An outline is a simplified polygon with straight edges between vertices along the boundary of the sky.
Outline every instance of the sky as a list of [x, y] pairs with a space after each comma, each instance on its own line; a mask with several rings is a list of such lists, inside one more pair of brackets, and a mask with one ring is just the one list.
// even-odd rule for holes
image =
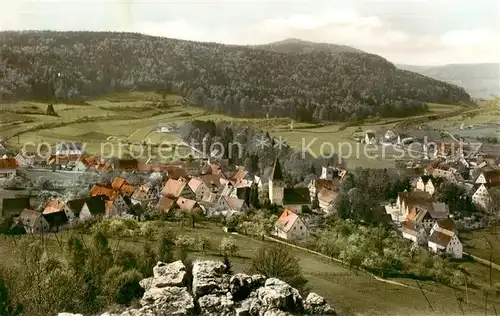
[[0, 0], [0, 30], [24, 30], [31, 29], [113, 31], [127, 31], [190, 40], [217, 42], [229, 44], [262, 44], [289, 38], [295, 38], [310, 41], [349, 45], [368, 52], [378, 54], [395, 63], [418, 65], [436, 65], [456, 63], [500, 62], [500, 0], [345, 0], [290, 0], [286, 1], [240, 0], [176, 0], [122, 0]]

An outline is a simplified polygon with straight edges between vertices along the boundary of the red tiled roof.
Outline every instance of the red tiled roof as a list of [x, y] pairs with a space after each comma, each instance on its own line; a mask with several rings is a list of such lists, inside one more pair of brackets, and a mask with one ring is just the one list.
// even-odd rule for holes
[[92, 188], [90, 192], [91, 197], [98, 196], [106, 196], [109, 200], [113, 200], [117, 197], [117, 193], [113, 188], [109, 186], [105, 186], [97, 184], [95, 184]]
[[49, 214], [58, 212], [62, 211], [62, 210], [65, 205], [66, 204], [62, 201], [55, 199], [51, 199], [46, 205], [43, 211], [43, 214]]
[[188, 212], [192, 211], [195, 206], [196, 206], [197, 202], [193, 200], [182, 197], [180, 197], [176, 202], [180, 209]]
[[171, 211], [170, 210], [174, 203], [174, 200], [171, 199], [166, 197], [162, 197], [159, 201], [157, 205], [157, 208], [165, 212]]
[[119, 192], [127, 196], [132, 196], [134, 192], [136, 189], [136, 187], [127, 183], [126, 183], [120, 188]]
[[0, 169], [17, 169], [18, 167], [18, 165], [16, 159], [12, 158], [3, 158], [5, 159], [0, 159]]
[[125, 179], [124, 179], [120, 177], [115, 177], [112, 182], [111, 185], [112, 188], [117, 191], [126, 183]]
[[179, 197], [186, 184], [187, 183], [181, 180], [168, 179], [164, 186], [162, 190], [162, 195], [165, 196], [172, 196]]
[[292, 227], [298, 218], [298, 215], [287, 209], [285, 209], [280, 216], [277, 221], [276, 224], [279, 228], [285, 232], [288, 232]]

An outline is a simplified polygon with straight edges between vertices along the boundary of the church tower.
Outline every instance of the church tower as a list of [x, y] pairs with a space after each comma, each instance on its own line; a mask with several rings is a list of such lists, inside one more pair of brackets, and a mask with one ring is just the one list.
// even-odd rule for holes
[[284, 178], [282, 172], [280, 164], [278, 158], [277, 158], [274, 164], [273, 169], [271, 175], [269, 179], [269, 200], [273, 203], [279, 205], [283, 205], [283, 194], [285, 186]]

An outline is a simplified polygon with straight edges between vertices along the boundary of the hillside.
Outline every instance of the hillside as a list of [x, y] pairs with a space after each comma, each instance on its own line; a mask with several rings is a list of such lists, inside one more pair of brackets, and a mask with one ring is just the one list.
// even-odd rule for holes
[[500, 95], [500, 64], [496, 63], [483, 63], [479, 64], [452, 64], [441, 66], [423, 66], [401, 65], [397, 65], [400, 69], [404, 69], [420, 73], [426, 76], [436, 79], [459, 85], [465, 88], [470, 95], [475, 98], [489, 98], [493, 95]]
[[463, 88], [428, 78], [412, 72], [399, 70], [391, 63], [377, 55], [363, 53], [341, 52], [333, 54], [322, 51], [315, 51], [308, 53], [280, 53], [246, 47], [178, 40], [130, 33], [29, 31], [25, 32], [2, 32], [0, 36], [4, 44], [0, 49], [0, 99], [30, 99], [76, 98], [100, 95], [105, 93], [136, 90], [165, 90], [187, 97], [194, 105], [211, 110], [220, 111], [234, 116], [261, 117], [266, 115], [282, 117], [286, 116], [305, 121], [343, 120], [375, 116], [406, 116], [425, 111], [425, 102], [456, 104], [471, 103], [470, 97]]
[[341, 45], [326, 43], [319, 43], [311, 42], [293, 38], [284, 40], [263, 45], [257, 45], [253, 46], [254, 48], [266, 50], [283, 53], [300, 53], [321, 52], [338, 53], [342, 52], [359, 53], [366, 53], [350, 46], [345, 45]]

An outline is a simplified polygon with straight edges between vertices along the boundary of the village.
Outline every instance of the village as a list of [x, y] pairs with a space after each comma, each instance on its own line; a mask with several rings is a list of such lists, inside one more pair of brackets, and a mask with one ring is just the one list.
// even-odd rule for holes
[[[242, 166], [230, 165], [227, 159], [195, 157], [162, 164], [141, 163], [134, 159], [104, 159], [84, 154], [81, 143], [60, 143], [50, 157], [45, 159], [33, 153], [19, 153], [11, 158], [4, 154], [0, 162], [0, 176], [4, 181], [25, 175], [29, 169], [51, 170], [47, 174], [68, 171], [96, 175], [112, 171], [118, 175], [104, 183], [97, 182], [89, 184], [88, 195], [70, 199], [50, 196], [34, 204], [31, 197], [18, 194], [12, 195], [7, 189], [1, 192], [0, 216], [13, 219], [11, 229], [28, 234], [42, 234], [64, 230], [76, 223], [102, 217], [143, 220], [146, 213], [151, 211], [167, 213], [179, 210], [188, 214], [200, 214], [207, 217], [221, 216], [227, 219], [236, 214], [244, 213], [256, 205], [255, 200], [265, 201], [281, 211], [273, 229], [267, 233], [292, 243], [305, 243], [314, 229], [311, 218], [329, 216], [336, 213], [336, 203], [340, 188], [349, 171], [340, 166], [323, 166], [320, 173], [312, 178], [306, 187], [291, 187], [286, 183], [279, 159], [275, 159], [271, 174], [266, 177], [252, 173]], [[500, 173], [498, 161], [490, 155], [469, 155], [467, 147], [461, 148], [460, 155], [444, 145], [438, 147], [430, 154], [426, 151], [424, 160], [407, 163], [397, 171], [411, 178], [412, 189], [399, 192], [396, 201], [388, 201], [377, 210], [384, 219], [400, 232], [401, 237], [440, 255], [461, 259], [465, 250], [460, 240], [460, 227], [475, 225], [472, 218], [460, 218], [460, 226], [448, 204], [436, 201], [436, 195], [444, 183], [450, 183], [464, 189], [467, 195], [459, 198], [468, 199], [487, 216], [492, 214], [500, 185]], [[396, 146], [402, 146], [401, 136], [387, 132], [384, 142], [394, 141]], [[366, 133], [365, 140], [367, 144], [375, 142], [373, 133]], [[137, 177], [131, 184], [120, 172]]]

